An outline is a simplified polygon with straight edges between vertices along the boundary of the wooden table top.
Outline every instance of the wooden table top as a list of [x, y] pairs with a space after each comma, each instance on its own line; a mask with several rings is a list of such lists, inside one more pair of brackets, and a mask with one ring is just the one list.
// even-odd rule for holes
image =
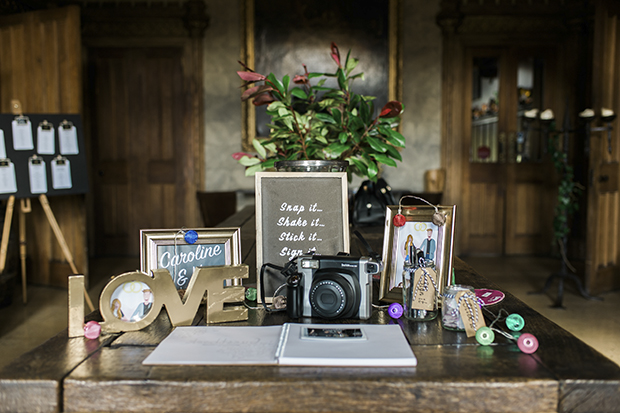
[[[489, 309], [495, 312], [501, 308], [522, 315], [526, 322], [524, 331], [534, 334], [541, 344], [536, 353], [529, 355], [520, 352], [516, 345], [500, 336], [492, 346], [482, 346], [464, 334], [442, 329], [439, 320], [417, 323], [402, 319], [392, 320], [385, 309], [375, 309], [369, 323], [399, 323], [419, 360], [416, 368], [362, 368], [251, 366], [143, 366], [142, 362], [172, 329], [164, 310], [154, 323], [141, 331], [103, 336], [96, 340], [67, 337], [67, 331], [62, 332], [38, 348], [20, 357], [0, 371], [0, 412], [83, 412], [106, 411], [235, 412], [244, 411], [293, 412], [364, 411], [451, 412], [620, 412], [620, 367], [507, 292], [506, 299]], [[242, 252], [245, 264], [254, 265], [254, 215], [251, 207], [228, 219], [221, 226], [242, 227]], [[498, 288], [462, 261], [455, 259], [456, 282], [480, 288]], [[284, 312], [267, 314], [264, 310], [250, 310], [248, 321], [226, 325], [275, 325], [290, 321]], [[374, 249], [381, 241], [382, 235], [368, 231], [367, 237]], [[360, 246], [352, 243], [352, 253]]]

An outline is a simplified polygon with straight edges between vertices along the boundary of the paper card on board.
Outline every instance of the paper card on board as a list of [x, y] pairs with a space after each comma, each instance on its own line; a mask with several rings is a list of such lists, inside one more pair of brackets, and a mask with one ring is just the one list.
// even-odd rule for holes
[[1, 128], [0, 130], [0, 159], [4, 159], [7, 158], [6, 150], [5, 139], [4, 131]]
[[0, 193], [13, 193], [17, 192], [17, 184], [16, 180], [15, 167], [13, 163], [8, 159], [0, 160]]
[[52, 185], [54, 189], [68, 189], [72, 187], [71, 172], [70, 165], [70, 161], [65, 158], [60, 157], [53, 160], [51, 164], [52, 178]]
[[47, 193], [48, 189], [47, 184], [47, 180], [45, 162], [42, 158], [34, 156], [29, 159], [28, 163], [30, 190], [32, 194], [38, 194]]
[[26, 118], [20, 118], [12, 121], [13, 145], [14, 150], [30, 150], [34, 149], [32, 129], [30, 120]]
[[55, 152], [55, 132], [53, 127], [46, 127], [46, 125], [39, 125], [37, 129], [37, 153], [42, 154], [48, 154], [53, 155]]
[[59, 127], [58, 130], [59, 138], [60, 154], [65, 155], [74, 155], [79, 153], [77, 131], [74, 125], [68, 125], [66, 124]]

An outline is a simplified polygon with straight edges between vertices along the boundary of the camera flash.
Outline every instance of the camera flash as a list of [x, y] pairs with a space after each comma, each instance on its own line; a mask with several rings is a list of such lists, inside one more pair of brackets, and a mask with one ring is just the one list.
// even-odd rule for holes
[[308, 268], [317, 269], [319, 268], [319, 264], [318, 260], [303, 260], [302, 263], [302, 268]]

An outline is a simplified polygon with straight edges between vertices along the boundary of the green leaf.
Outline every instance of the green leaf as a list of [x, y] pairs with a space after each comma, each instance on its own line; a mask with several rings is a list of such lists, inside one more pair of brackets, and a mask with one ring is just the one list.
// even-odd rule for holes
[[266, 151], [262, 144], [259, 140], [255, 139], [253, 139], [252, 142], [252, 144], [257, 153], [264, 159], [267, 156]]
[[349, 148], [349, 146], [338, 142], [336, 142], [329, 145], [326, 149], [326, 151], [332, 155], [333, 157], [337, 157], [341, 155], [343, 152]]
[[369, 105], [365, 102], [367, 101], [362, 100], [360, 104], [360, 116], [363, 122], [366, 124], [370, 123], [370, 110]]
[[267, 150], [271, 152], [277, 152], [277, 147], [276, 143], [272, 142], [264, 142], [262, 146]]
[[238, 162], [242, 165], [245, 166], [249, 166], [256, 165], [261, 163], [261, 161], [259, 158], [253, 157], [244, 156], [240, 158]]
[[380, 141], [380, 140], [370, 136], [367, 136], [366, 139], [371, 147], [373, 149], [378, 152], [384, 153], [387, 151], [387, 147], [388, 145]]
[[290, 115], [289, 117], [283, 118], [282, 121], [285, 124], [288, 129], [288, 130], [292, 131], [294, 130], [292, 118]]
[[283, 96], [286, 94], [283, 86], [281, 82], [277, 79], [273, 73], [270, 73], [267, 77], [267, 78], [277, 89], [281, 96]]
[[352, 59], [347, 59], [346, 64], [345, 71], [346, 69], [347, 74], [350, 74], [355, 68], [358, 65], [359, 61], [359, 60], [355, 58], [350, 58]]
[[[353, 80], [359, 78], [362, 80], [364, 80], [364, 73], [362, 72], [359, 73], [350, 77], [350, 80]], [[374, 100], [374, 97], [373, 98]]]
[[285, 75], [284, 77], [283, 75], [283, 88], [285, 92], [288, 91], [290, 83], [290, 77], [289, 75]]
[[254, 176], [256, 172], [260, 172], [263, 168], [261, 164], [257, 164], [259, 165], [256, 165], [246, 168], [245, 172], [245, 176]]
[[332, 108], [331, 111], [333, 118], [336, 122], [336, 123], [340, 125], [342, 122], [342, 112], [337, 108]]
[[274, 167], [275, 162], [279, 160], [277, 159], [269, 159], [262, 163], [262, 165], [261, 165], [263, 169], [268, 169]]
[[317, 113], [316, 112], [315, 117], [323, 122], [332, 124], [336, 124], [336, 122], [333, 117], [327, 114], [323, 113]]
[[280, 101], [275, 101], [268, 105], [267, 110], [268, 111], [277, 111], [279, 108], [284, 107], [285, 107], [284, 103]]
[[378, 168], [377, 164], [373, 161], [371, 161], [370, 163], [369, 161], [367, 172], [368, 170], [368, 177], [372, 180], [376, 181], [376, 177], [378, 173]]
[[394, 158], [402, 162], [402, 157], [400, 153], [394, 146], [388, 145], [387, 150], [387, 154], [393, 158]]
[[353, 165], [359, 170], [362, 175], [367, 175], [368, 168], [367, 168], [366, 164], [359, 159], [354, 157], [350, 157], [346, 159], [349, 163]]
[[398, 132], [390, 128], [386, 127], [380, 127], [381, 134], [385, 136], [387, 140], [395, 146], [398, 147], [404, 148], [406, 141], [404, 136]]
[[349, 118], [348, 126], [350, 130], [356, 130], [360, 129], [363, 130], [365, 129], [365, 125], [361, 119], [359, 117], [355, 116], [353, 112], [352, 112], [350, 117]]
[[297, 97], [297, 98], [305, 100], [308, 99], [308, 96], [305, 91], [298, 87], [294, 87], [290, 92], [293, 96]]
[[338, 138], [338, 140], [342, 143], [343, 143], [347, 142], [348, 138], [348, 134], [345, 132], [340, 132]]
[[345, 75], [342, 69], [339, 68], [337, 72], [337, 76], [339, 87], [343, 90], [348, 90], [348, 84], [347, 84]]
[[315, 139], [320, 142], [324, 144], [325, 145], [329, 144], [328, 143], [328, 142], [323, 136], [319, 135], [320, 136], [316, 136]]
[[383, 154], [371, 154], [370, 156], [374, 158], [377, 161], [384, 164], [389, 165], [387, 166], [397, 167], [397, 165], [395, 161], [391, 158]]

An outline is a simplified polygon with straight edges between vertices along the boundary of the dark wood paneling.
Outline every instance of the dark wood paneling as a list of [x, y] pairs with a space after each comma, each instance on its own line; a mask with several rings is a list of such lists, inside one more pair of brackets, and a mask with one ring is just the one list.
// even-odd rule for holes
[[[10, 103], [12, 99], [20, 100], [24, 113], [63, 113], [80, 114], [82, 109], [80, 11], [78, 6], [17, 14], [0, 18], [0, 68], [2, 75], [0, 86], [0, 112], [11, 113]], [[27, 214], [28, 254], [32, 265], [28, 267], [28, 280], [36, 283], [66, 286], [68, 273], [55, 271], [51, 262], [67, 262], [38, 201], [33, 200], [33, 213]], [[68, 245], [78, 271], [88, 276], [88, 261], [86, 231], [86, 213], [84, 196], [64, 196], [49, 199], [50, 205]]]

